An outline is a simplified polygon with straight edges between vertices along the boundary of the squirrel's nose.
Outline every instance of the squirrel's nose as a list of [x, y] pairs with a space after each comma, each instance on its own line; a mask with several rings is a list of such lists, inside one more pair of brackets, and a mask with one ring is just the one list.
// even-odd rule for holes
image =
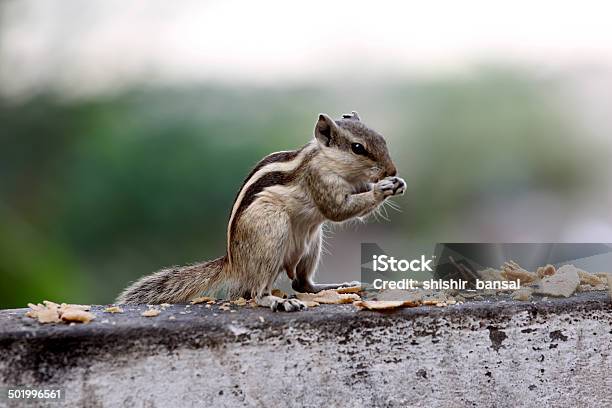
[[391, 165], [391, 166], [387, 171], [387, 176], [392, 176], [390, 177], [396, 176], [397, 172], [397, 170], [395, 166]]

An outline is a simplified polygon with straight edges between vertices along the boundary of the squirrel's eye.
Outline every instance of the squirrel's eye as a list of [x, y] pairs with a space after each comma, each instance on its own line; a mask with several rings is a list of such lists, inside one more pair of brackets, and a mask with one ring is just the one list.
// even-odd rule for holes
[[367, 153], [367, 152], [364, 146], [359, 143], [352, 143], [351, 146], [352, 151], [356, 154], [359, 155], [366, 155]]

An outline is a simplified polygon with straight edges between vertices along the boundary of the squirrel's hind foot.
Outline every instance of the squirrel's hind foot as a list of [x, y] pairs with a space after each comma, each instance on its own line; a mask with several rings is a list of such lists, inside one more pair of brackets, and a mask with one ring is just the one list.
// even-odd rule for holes
[[293, 312], [302, 310], [308, 308], [304, 303], [297, 299], [285, 299], [275, 296], [269, 295], [256, 298], [256, 302], [259, 306], [268, 307], [274, 312], [280, 311], [283, 312]]

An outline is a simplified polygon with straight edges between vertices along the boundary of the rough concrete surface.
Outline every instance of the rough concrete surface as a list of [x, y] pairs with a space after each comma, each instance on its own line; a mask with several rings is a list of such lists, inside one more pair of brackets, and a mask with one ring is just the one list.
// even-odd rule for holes
[[[139, 316], [147, 307], [127, 307], [124, 314], [104, 314], [102, 306], [94, 307], [95, 321], [86, 325], [42, 325], [24, 316], [25, 309], [0, 311], [0, 386], [63, 387], [67, 396], [61, 404], [51, 402], [46, 406], [127, 407], [221, 406], [388, 407], [608, 407], [612, 406], [612, 311], [606, 292], [590, 292], [569, 298], [529, 302], [476, 302], [442, 308], [426, 307], [404, 309], [388, 314], [356, 310], [352, 305], [327, 305], [296, 313], [273, 313], [264, 308], [233, 307], [237, 312], [221, 311], [217, 305], [170, 306], [154, 319]], [[2, 397], [0, 406], [21, 406]]]

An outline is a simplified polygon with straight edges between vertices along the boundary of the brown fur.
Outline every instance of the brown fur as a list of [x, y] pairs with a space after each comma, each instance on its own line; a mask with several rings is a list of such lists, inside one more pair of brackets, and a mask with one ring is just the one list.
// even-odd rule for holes
[[[305, 307], [298, 300], [284, 300], [270, 295], [271, 288], [280, 273], [284, 270], [292, 281], [293, 288], [298, 291], [314, 292], [347, 284], [318, 285], [312, 281], [320, 256], [322, 225], [325, 221], [341, 222], [352, 218], [365, 216], [377, 208], [387, 197], [403, 194], [405, 183], [395, 175], [396, 169], [390, 157], [383, 137], [363, 124], [355, 112], [336, 121], [321, 113], [315, 128], [315, 139], [298, 150], [271, 154], [258, 163], [245, 180], [236, 197], [228, 224], [227, 255], [210, 262], [179, 268], [166, 269], [142, 278], [124, 291], [118, 298], [118, 303], [169, 303], [184, 302], [202, 293], [224, 289], [230, 299], [242, 296], [256, 299], [258, 303], [276, 310], [294, 311]], [[355, 154], [350, 146], [354, 143], [361, 143], [366, 149], [364, 154]]]

